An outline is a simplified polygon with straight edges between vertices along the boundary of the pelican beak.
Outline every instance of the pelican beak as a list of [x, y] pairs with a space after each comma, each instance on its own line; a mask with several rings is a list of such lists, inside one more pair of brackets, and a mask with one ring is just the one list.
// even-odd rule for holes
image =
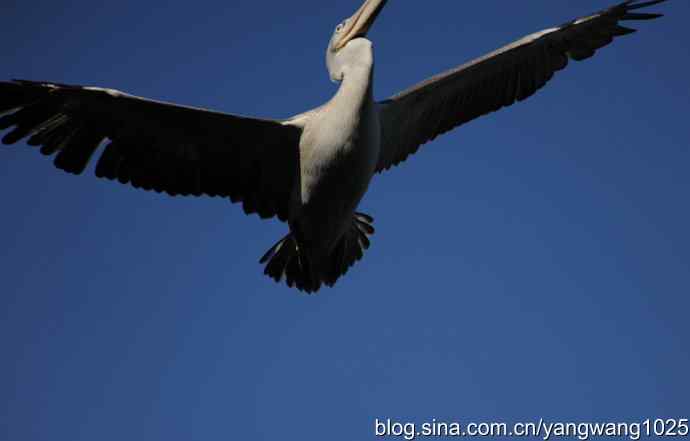
[[346, 28], [342, 30], [342, 35], [333, 47], [338, 51], [353, 39], [366, 36], [367, 33], [380, 12], [386, 4], [387, 0], [367, 0], [359, 9], [347, 22]]

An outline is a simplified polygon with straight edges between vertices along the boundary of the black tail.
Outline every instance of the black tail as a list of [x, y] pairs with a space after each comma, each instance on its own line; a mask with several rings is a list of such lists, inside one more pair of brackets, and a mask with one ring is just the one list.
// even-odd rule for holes
[[299, 244], [294, 235], [290, 233], [269, 249], [259, 262], [266, 265], [264, 273], [278, 282], [284, 279], [289, 287], [295, 287], [301, 291], [312, 293], [318, 291], [323, 283], [332, 287], [341, 276], [345, 274], [353, 264], [361, 259], [365, 250], [369, 248], [370, 244], [369, 236], [374, 235], [373, 218], [365, 214], [356, 213], [350, 228], [334, 248], [329, 257], [321, 262], [310, 262], [306, 253], [301, 252]]
[[301, 253], [297, 241], [292, 233], [290, 233], [269, 249], [259, 262], [262, 264], [266, 263], [264, 274], [272, 278], [277, 282], [285, 279], [288, 286], [310, 293], [319, 289], [320, 285], [315, 283], [316, 279], [313, 275], [312, 266], [308, 260], [305, 253]]

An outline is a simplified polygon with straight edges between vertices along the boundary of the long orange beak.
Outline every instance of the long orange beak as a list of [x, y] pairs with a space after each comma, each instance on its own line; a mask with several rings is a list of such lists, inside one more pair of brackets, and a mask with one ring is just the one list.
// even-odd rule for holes
[[348, 21], [347, 28], [343, 30], [343, 34], [334, 46], [335, 50], [339, 50], [347, 44], [352, 39], [365, 36], [381, 11], [387, 2], [387, 0], [367, 0]]

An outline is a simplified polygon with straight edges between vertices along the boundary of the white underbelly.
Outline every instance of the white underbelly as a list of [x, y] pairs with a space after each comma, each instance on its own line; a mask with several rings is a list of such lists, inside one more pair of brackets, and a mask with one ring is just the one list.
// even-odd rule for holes
[[356, 133], [342, 134], [340, 142], [331, 134], [304, 140], [312, 143], [304, 152], [301, 165], [300, 206], [298, 222], [308, 241], [317, 245], [324, 251], [328, 251], [351, 225], [353, 213], [364, 195], [374, 174], [379, 154], [380, 140], [378, 120], [372, 112], [366, 112], [363, 116], [366, 120], [356, 126]]

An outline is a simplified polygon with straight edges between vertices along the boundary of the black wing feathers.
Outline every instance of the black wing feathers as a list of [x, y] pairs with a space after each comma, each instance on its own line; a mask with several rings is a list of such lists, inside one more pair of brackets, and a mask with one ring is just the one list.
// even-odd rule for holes
[[626, 35], [635, 31], [619, 24], [626, 21], [658, 19], [662, 14], [633, 12], [666, 1], [662, 0], [635, 2], [627, 1], [588, 17], [569, 22], [559, 27], [532, 34], [494, 52], [459, 67], [433, 77], [380, 103], [382, 131], [382, 145], [377, 171], [382, 171], [398, 164], [417, 151], [421, 145], [454, 128], [479, 117], [528, 98], [541, 88], [559, 71], [567, 67], [569, 59], [580, 61], [593, 56], [597, 50], [611, 43], [615, 37]]
[[24, 81], [0, 82], [0, 119], [0, 130], [12, 128], [1, 140], [6, 144], [13, 144], [28, 136], [28, 145], [39, 147], [43, 155], [55, 155], [54, 165], [68, 173], [81, 174], [104, 139], [108, 142], [96, 164], [96, 175], [140, 188], [175, 195], [203, 195], [227, 197], [234, 202], [242, 202], [246, 213], [257, 213], [264, 218], [275, 216], [287, 221], [290, 194], [297, 177], [298, 165], [298, 146], [301, 129], [275, 121], [242, 117], [148, 100], [110, 90], [60, 84]]

